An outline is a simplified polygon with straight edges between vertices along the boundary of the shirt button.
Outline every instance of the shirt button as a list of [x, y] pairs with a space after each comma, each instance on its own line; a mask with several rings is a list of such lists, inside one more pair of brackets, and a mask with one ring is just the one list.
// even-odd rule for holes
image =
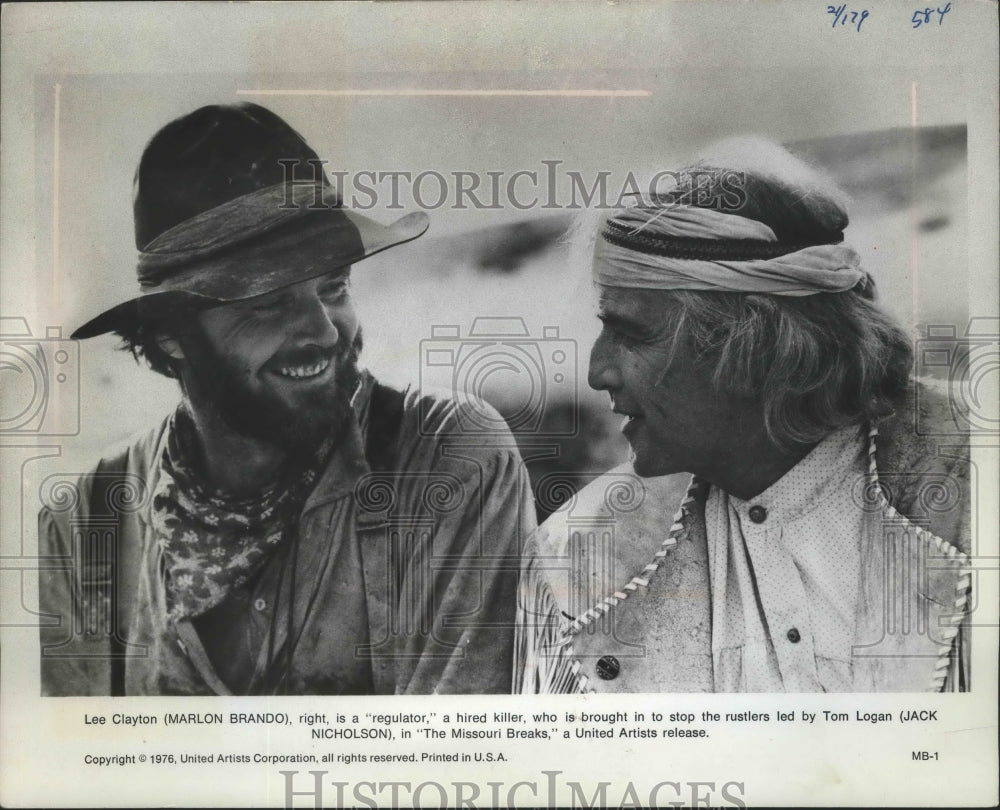
[[792, 627], [787, 633], [787, 637], [790, 642], [794, 643], [798, 643], [801, 639], [800, 633], [797, 628]]
[[600, 678], [604, 680], [613, 680], [618, 676], [621, 667], [619, 661], [613, 656], [607, 655], [599, 659], [596, 665], [597, 672]]
[[752, 522], [759, 524], [764, 522], [767, 517], [767, 512], [765, 508], [756, 504], [750, 508], [748, 513]]
[[265, 599], [261, 598], [256, 598], [253, 604], [254, 608], [258, 611], [264, 611], [267, 607], [267, 603]]

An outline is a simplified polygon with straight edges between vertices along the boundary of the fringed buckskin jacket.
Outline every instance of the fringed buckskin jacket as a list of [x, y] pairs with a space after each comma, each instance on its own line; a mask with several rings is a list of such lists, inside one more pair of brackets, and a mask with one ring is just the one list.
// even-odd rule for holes
[[[521, 693], [582, 692], [716, 692], [712, 639], [712, 606], [705, 510], [710, 484], [685, 474], [639, 479], [628, 463], [606, 473], [576, 494], [545, 522], [526, 552], [519, 597], [514, 686]], [[868, 443], [867, 475], [853, 489], [863, 514], [858, 591], [849, 674], [852, 692], [965, 691], [969, 689], [969, 639], [971, 479], [967, 433], [962, 432], [946, 398], [917, 382], [892, 415], [863, 431]]]
[[[40, 514], [40, 555], [48, 561], [40, 579], [42, 692], [46, 695], [189, 695], [268, 694], [276, 689], [288, 694], [351, 694], [510, 693], [519, 550], [536, 525], [529, 480], [512, 436], [504, 429], [482, 431], [453, 400], [412, 392], [396, 392], [399, 410], [393, 468], [380, 472], [370, 469], [366, 437], [373, 430], [370, 404], [374, 380], [366, 373], [344, 441], [336, 448], [300, 512], [297, 553], [289, 563], [287, 543], [274, 550], [257, 577], [226, 597], [224, 620], [211, 632], [196, 630], [190, 619], [173, 620], [168, 614], [163, 554], [150, 520], [150, 493], [155, 491], [169, 420], [130, 446], [116, 486], [118, 502], [110, 521], [96, 522], [87, 513], [97, 471], [67, 483], [76, 497], [52, 497]], [[104, 616], [110, 596], [80, 575], [81, 531], [107, 531], [117, 548], [116, 617]], [[240, 638], [257, 638], [249, 650], [240, 647]]]

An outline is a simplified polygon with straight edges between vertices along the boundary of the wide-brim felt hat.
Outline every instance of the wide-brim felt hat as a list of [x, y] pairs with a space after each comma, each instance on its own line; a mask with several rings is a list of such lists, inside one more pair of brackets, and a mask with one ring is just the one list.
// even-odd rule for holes
[[412, 213], [387, 226], [343, 205], [314, 151], [284, 120], [257, 104], [206, 106], [165, 126], [148, 143], [135, 175], [134, 200], [138, 291], [85, 323], [72, 333], [73, 338], [86, 338], [116, 330], [148, 314], [178, 306], [200, 307], [250, 298], [346, 267], [386, 249], [420, 237], [429, 225], [424, 212]]

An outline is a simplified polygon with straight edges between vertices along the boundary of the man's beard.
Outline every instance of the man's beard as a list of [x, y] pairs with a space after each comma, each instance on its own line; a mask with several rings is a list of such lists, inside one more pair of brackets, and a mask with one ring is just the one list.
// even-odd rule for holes
[[[352, 399], [360, 379], [358, 360], [363, 344], [360, 327], [351, 344], [336, 348], [330, 361], [334, 366], [333, 378], [328, 386], [298, 392], [295, 407], [269, 389], [250, 385], [245, 370], [215, 350], [198, 326], [187, 336], [185, 353], [192, 373], [193, 391], [189, 391], [196, 407], [209, 409], [237, 434], [276, 446], [293, 456], [311, 457], [325, 438], [339, 432], [350, 413]], [[306, 365], [328, 357], [316, 347], [308, 347], [283, 360], [289, 366]]]

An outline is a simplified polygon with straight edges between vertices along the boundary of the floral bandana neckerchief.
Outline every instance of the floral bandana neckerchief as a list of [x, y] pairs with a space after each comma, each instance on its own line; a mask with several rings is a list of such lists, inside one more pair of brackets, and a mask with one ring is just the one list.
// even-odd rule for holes
[[299, 510], [315, 484], [332, 448], [333, 439], [327, 439], [307, 465], [285, 472], [274, 485], [255, 499], [232, 500], [200, 483], [194, 462], [194, 427], [189, 415], [181, 408], [172, 416], [166, 447], [161, 460], [159, 480], [152, 500], [152, 521], [165, 562], [168, 612], [174, 620], [199, 616], [223, 601], [229, 592], [241, 586], [257, 571], [280, 544], [287, 530], [295, 525]]

